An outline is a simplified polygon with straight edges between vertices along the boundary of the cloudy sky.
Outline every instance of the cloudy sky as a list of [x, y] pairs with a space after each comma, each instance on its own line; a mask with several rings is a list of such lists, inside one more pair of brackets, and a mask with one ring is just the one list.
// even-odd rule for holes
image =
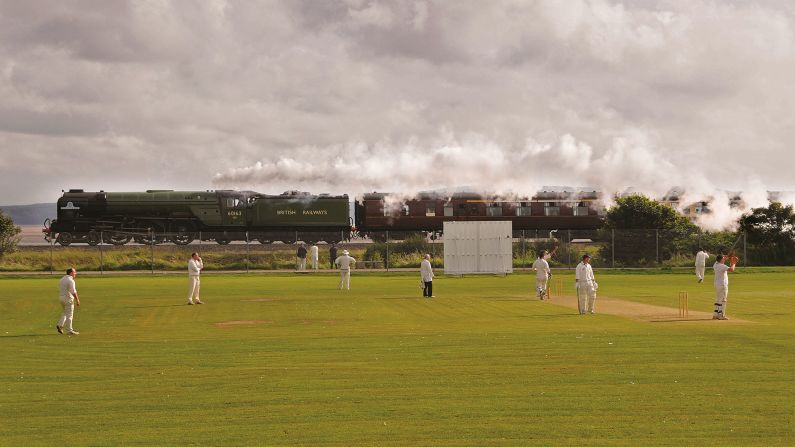
[[793, 143], [795, 121], [795, 3], [788, 1], [603, 0], [471, 1], [290, 0], [280, 1], [30, 1], [6, 0], [0, 8], [0, 205], [51, 202], [66, 188], [117, 190], [241, 188], [276, 194], [288, 189], [355, 194], [371, 190], [412, 191], [465, 186], [523, 192], [545, 185], [592, 186], [608, 192], [630, 187], [656, 194], [678, 185], [700, 194], [720, 189], [795, 190]]

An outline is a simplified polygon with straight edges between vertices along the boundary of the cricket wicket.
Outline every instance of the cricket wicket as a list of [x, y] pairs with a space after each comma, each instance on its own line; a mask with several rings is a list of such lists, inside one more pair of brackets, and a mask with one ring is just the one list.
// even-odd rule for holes
[[548, 280], [547, 291], [547, 298], [550, 299], [554, 296], [558, 297], [562, 297], [563, 279], [558, 278]]
[[679, 318], [687, 318], [689, 313], [688, 304], [688, 291], [679, 291]]

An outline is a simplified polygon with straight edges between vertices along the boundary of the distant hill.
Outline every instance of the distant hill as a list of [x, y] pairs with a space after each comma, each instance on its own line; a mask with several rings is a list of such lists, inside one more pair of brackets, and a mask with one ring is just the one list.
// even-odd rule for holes
[[6, 206], [0, 205], [0, 210], [12, 219], [16, 225], [42, 225], [46, 218], [55, 219], [57, 212], [55, 204], [41, 203], [39, 204]]

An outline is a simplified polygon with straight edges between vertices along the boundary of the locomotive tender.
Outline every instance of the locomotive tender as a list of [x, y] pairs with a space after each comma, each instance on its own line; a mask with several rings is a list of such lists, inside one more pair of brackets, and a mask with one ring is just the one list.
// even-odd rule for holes
[[143, 244], [167, 242], [184, 245], [198, 239], [227, 244], [234, 240], [293, 243], [299, 240], [308, 242], [323, 241], [333, 243], [349, 240], [352, 235], [382, 239], [388, 230], [390, 237], [399, 239], [409, 234], [430, 233], [432, 237], [441, 234], [444, 221], [511, 220], [516, 238], [526, 230], [595, 230], [601, 227], [603, 219], [599, 206], [600, 196], [596, 191], [541, 191], [531, 198], [506, 199], [474, 193], [458, 193], [451, 195], [425, 192], [408, 199], [401, 199], [396, 195], [381, 193], [365, 194], [354, 203], [355, 227], [350, 216], [349, 196], [312, 195], [305, 192], [289, 191], [279, 195], [266, 195], [251, 191], [191, 191], [149, 190], [145, 192], [86, 192], [82, 190], [68, 190], [58, 201], [58, 217], [49, 225], [45, 224], [45, 236], [65, 246], [77, 242], [95, 245], [102, 241], [121, 246], [133, 240]]
[[106, 243], [122, 245], [134, 240], [139, 243], [147, 244], [165, 242], [186, 245], [200, 237], [204, 240], [214, 240], [220, 244], [227, 244], [233, 240], [257, 240], [264, 244], [279, 240], [290, 244], [300, 238], [309, 241], [339, 242], [350, 238], [351, 225], [348, 196], [311, 195], [293, 191], [278, 195], [265, 195], [250, 191], [191, 191], [149, 190], [145, 192], [86, 192], [75, 188], [64, 193], [58, 201], [57, 219], [45, 226], [45, 237], [55, 237], [57, 242], [65, 246], [75, 242], [83, 242], [96, 246], [103, 238]]

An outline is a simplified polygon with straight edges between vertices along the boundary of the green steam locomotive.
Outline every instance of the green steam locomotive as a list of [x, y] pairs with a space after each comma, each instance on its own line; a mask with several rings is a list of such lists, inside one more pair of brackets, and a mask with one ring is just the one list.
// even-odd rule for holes
[[229, 190], [199, 191], [148, 190], [144, 192], [86, 192], [77, 188], [63, 193], [57, 202], [57, 218], [51, 222], [45, 222], [45, 237], [65, 246], [75, 243], [123, 245], [133, 241], [143, 244], [170, 242], [180, 245], [186, 245], [198, 239], [225, 244], [235, 241], [258, 241], [264, 244], [276, 241], [292, 243], [298, 240], [334, 243], [350, 239], [352, 224], [348, 196], [313, 195], [303, 192], [289, 191], [279, 195], [266, 195], [251, 191], [235, 191]]

